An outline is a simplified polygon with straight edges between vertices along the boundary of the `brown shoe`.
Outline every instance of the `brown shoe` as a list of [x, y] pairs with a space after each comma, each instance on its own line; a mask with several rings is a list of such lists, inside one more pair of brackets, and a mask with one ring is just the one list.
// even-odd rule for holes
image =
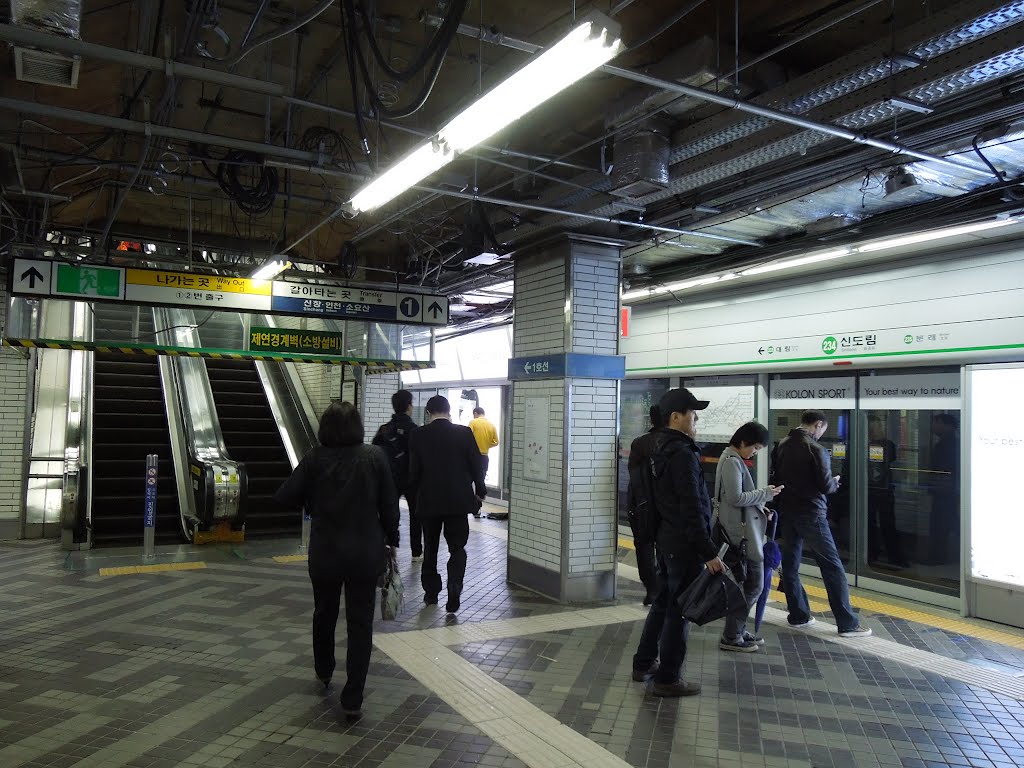
[[636, 682], [644, 682], [658, 671], [659, 665], [657, 661], [654, 661], [647, 670], [641, 669], [633, 668], [632, 673], [632, 680]]
[[653, 683], [652, 690], [653, 695], [659, 697], [680, 697], [698, 695], [701, 691], [701, 685], [697, 683], [690, 683], [680, 680], [674, 683]]

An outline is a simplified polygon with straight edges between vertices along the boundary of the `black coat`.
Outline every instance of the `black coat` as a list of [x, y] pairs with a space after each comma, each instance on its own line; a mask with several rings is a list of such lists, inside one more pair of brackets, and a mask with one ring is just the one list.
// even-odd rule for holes
[[827, 510], [827, 496], [838, 491], [838, 485], [831, 471], [831, 457], [827, 450], [802, 429], [794, 429], [776, 448], [772, 457], [772, 474], [773, 484], [786, 486], [775, 500], [776, 507], [784, 513], [801, 514], [825, 514]]
[[417, 495], [417, 515], [421, 520], [472, 514], [479, 509], [478, 497], [486, 496], [482, 457], [472, 432], [468, 427], [454, 424], [446, 419], [435, 419], [431, 423], [412, 432], [409, 439], [411, 484]]
[[707, 562], [717, 556], [718, 549], [711, 539], [711, 523], [712, 511], [710, 498], [700, 463], [700, 449], [689, 436], [670, 428], [660, 428], [654, 433], [657, 437], [652, 451], [653, 465], [656, 471], [653, 486], [656, 506], [660, 519], [656, 542], [662, 553], [678, 555], [692, 562]]
[[398, 499], [387, 458], [379, 448], [362, 445], [337, 447], [318, 446], [311, 450], [275, 494], [275, 501], [287, 507], [303, 506], [311, 517], [310, 561], [335, 558], [354, 573], [381, 573], [386, 565], [385, 545], [397, 547], [399, 543], [399, 516]]

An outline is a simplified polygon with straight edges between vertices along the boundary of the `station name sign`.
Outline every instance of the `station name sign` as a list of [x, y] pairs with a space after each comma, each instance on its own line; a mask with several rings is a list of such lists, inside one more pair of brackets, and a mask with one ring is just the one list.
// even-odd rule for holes
[[16, 258], [11, 273], [11, 295], [28, 297], [177, 306], [191, 309], [323, 317], [416, 325], [446, 326], [449, 318], [449, 302], [445, 296], [363, 288], [267, 280], [152, 269], [79, 264], [41, 260]]

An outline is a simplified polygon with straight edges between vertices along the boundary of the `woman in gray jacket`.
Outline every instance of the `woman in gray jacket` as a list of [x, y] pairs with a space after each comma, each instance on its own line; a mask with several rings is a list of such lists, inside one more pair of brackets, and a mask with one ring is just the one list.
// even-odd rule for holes
[[742, 586], [746, 601], [735, 614], [726, 617], [723, 635], [720, 641], [720, 649], [728, 651], [755, 652], [764, 643], [764, 639], [746, 631], [746, 622], [750, 609], [756, 604], [763, 587], [763, 548], [767, 523], [773, 513], [765, 508], [766, 503], [782, 491], [783, 486], [770, 486], [757, 490], [745, 463], [767, 444], [769, 437], [768, 429], [756, 422], [747, 422], [736, 431], [727, 447], [720, 456], [716, 473], [715, 497], [719, 522], [735, 545], [746, 538], [747, 574]]

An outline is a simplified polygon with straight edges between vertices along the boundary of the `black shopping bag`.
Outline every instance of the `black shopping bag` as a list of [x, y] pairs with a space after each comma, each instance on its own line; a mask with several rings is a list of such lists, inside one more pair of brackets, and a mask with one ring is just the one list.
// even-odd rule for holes
[[700, 626], [712, 622], [738, 610], [740, 605], [746, 605], [743, 592], [728, 566], [721, 573], [713, 574], [705, 566], [698, 576], [677, 598], [677, 603], [686, 619]]

